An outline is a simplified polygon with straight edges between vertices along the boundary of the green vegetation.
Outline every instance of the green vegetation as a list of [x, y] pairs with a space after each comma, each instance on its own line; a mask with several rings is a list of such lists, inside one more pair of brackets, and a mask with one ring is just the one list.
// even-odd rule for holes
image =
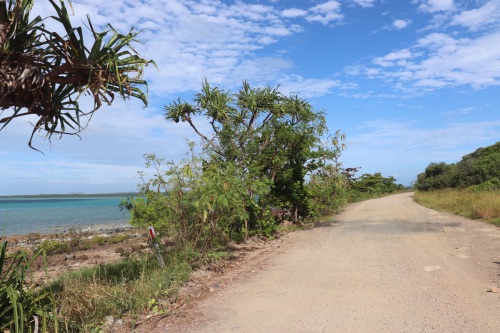
[[420, 192], [415, 195], [415, 200], [422, 205], [435, 209], [441, 210], [475, 219], [483, 219], [498, 225], [500, 221], [500, 142], [487, 147], [478, 149], [472, 153], [462, 157], [461, 161], [453, 164], [439, 163], [431, 163], [423, 173], [419, 174], [415, 186]]
[[[349, 199], [389, 193], [402, 188], [393, 177], [384, 177], [379, 173], [372, 175], [365, 174], [358, 179], [353, 178], [357, 168], [344, 169], [338, 161], [345, 146], [345, 136], [338, 131], [325, 142], [322, 138], [327, 137], [328, 131], [323, 113], [315, 111], [309, 103], [295, 95], [287, 96], [280, 93], [276, 87], [253, 88], [245, 81], [238, 93], [231, 93], [212, 86], [205, 80], [193, 103], [184, 102], [179, 100], [165, 107], [167, 121], [186, 122], [201, 139], [201, 152], [193, 143], [189, 144], [189, 157], [178, 163], [168, 162], [152, 154], [146, 155], [146, 167], [153, 170], [153, 176], [142, 174], [141, 196], [122, 201], [122, 207], [130, 211], [132, 225], [143, 228], [152, 225], [164, 237], [168, 237], [176, 243], [190, 246], [203, 252], [231, 241], [242, 241], [254, 233], [271, 237], [281, 222], [286, 221], [298, 225], [322, 216], [340, 211]], [[201, 118], [206, 118], [212, 129], [204, 134], [196, 123]]]
[[397, 192], [406, 191], [406, 188], [400, 184], [396, 184], [396, 179], [391, 176], [387, 177], [383, 177], [380, 172], [373, 174], [363, 174], [358, 178], [354, 179], [351, 183], [351, 193], [350, 191], [351, 200], [354, 201], [364, 200], [373, 197], [377, 197], [383, 195]]
[[38, 291], [35, 284], [26, 285], [27, 281], [27, 271], [32, 264], [43, 252], [39, 251], [29, 258], [25, 253], [19, 251], [11, 255], [7, 255], [7, 242], [0, 242], [0, 331], [3, 332], [9, 331], [14, 333], [33, 332], [35, 327], [40, 327], [42, 332], [55, 331], [53, 330], [47, 330], [49, 326], [57, 329], [57, 319], [54, 300], [51, 292]]
[[[6, 242], [0, 247], [0, 331], [8, 329], [13, 332], [33, 331], [38, 321], [43, 331], [80, 332], [101, 331], [105, 316], [134, 318], [143, 310], [159, 313], [168, 312], [168, 304], [162, 301], [175, 297], [177, 285], [186, 280], [191, 269], [208, 260], [218, 261], [227, 256], [226, 245], [231, 241], [242, 241], [253, 235], [272, 237], [279, 228], [294, 229], [319, 217], [338, 212], [352, 199], [392, 192], [400, 188], [393, 177], [383, 177], [380, 173], [353, 178], [358, 169], [345, 168], [338, 162], [345, 145], [345, 137], [340, 131], [329, 137], [324, 114], [313, 109], [308, 102], [294, 95], [286, 96], [273, 87], [252, 88], [246, 81], [236, 94], [224, 91], [205, 82], [192, 103], [177, 101], [165, 107], [167, 121], [186, 122], [200, 138], [201, 152], [191, 143], [188, 158], [178, 163], [168, 162], [152, 154], [146, 155], [146, 166], [155, 173], [151, 176], [142, 175], [139, 194], [122, 202], [122, 207], [131, 211], [131, 224], [140, 227], [154, 226], [162, 238], [172, 244], [170, 251], [162, 253], [167, 268], [161, 270], [150, 256], [128, 257], [119, 262], [85, 269], [64, 275], [40, 289], [27, 278], [26, 271], [42, 252], [49, 254], [63, 253], [122, 241], [123, 237], [83, 239], [74, 233], [68, 241], [48, 239], [40, 243], [34, 256], [30, 259], [20, 251], [11, 258], [6, 258]], [[48, 0], [56, 15], [44, 19], [30, 16], [34, 0], [8, 0], [0, 3], [0, 131], [18, 117], [37, 117], [28, 145], [32, 148], [32, 138], [37, 131], [45, 131], [48, 138], [55, 134], [78, 134], [104, 102], [111, 105], [116, 94], [125, 99], [133, 97], [147, 104], [147, 83], [142, 79], [144, 67], [153, 62], [141, 58], [131, 46], [138, 34], [132, 30], [123, 36], [110, 26], [103, 32], [95, 32], [89, 17], [88, 25], [94, 40], [90, 46], [86, 46], [81, 27], [72, 27], [65, 1]], [[80, 96], [89, 96], [94, 106], [89, 110], [80, 110]], [[66, 35], [62, 36], [45, 28], [46, 23], [61, 25]], [[211, 128], [204, 132], [196, 122], [205, 117]], [[285, 220], [293, 226], [279, 227]], [[31, 242], [35, 242], [38, 235], [32, 235]], [[60, 312], [56, 315], [54, 301]]]
[[[112, 104], [116, 93], [124, 99], [133, 97], [147, 104], [147, 94], [141, 89], [147, 89], [147, 83], [142, 78], [144, 67], [152, 62], [141, 58], [131, 46], [138, 34], [132, 30], [127, 34], [119, 34], [110, 24], [105, 32], [95, 31], [89, 17], [87, 26], [90, 30], [94, 40], [89, 46], [84, 40], [82, 27], [72, 27], [65, 1], [49, 0], [55, 14], [46, 18], [30, 17], [34, 0], [9, 0], [0, 2], [0, 114], [7, 113], [0, 121], [0, 130], [4, 129], [13, 119], [26, 116], [38, 116], [28, 145], [32, 148], [32, 138], [37, 131], [45, 131], [49, 138], [54, 134], [76, 134], [84, 128], [94, 112], [104, 104]], [[90, 96], [94, 106], [89, 110], [82, 110], [78, 101], [81, 96]], [[46, 29], [45, 25], [56, 24], [66, 31], [64, 36]]]
[[99, 246], [103, 246], [109, 244], [114, 244], [119, 243], [131, 237], [126, 234], [117, 235], [106, 237], [98, 235], [91, 238], [82, 238], [80, 233], [70, 233], [69, 236], [66, 236], [67, 240], [63, 240], [59, 239], [57, 234], [52, 238], [43, 240], [38, 244], [37, 249], [43, 251], [48, 255], [68, 253], [74, 251], [85, 250]]
[[[313, 208], [314, 194], [309, 191], [306, 180], [307, 176], [319, 173], [326, 168], [340, 169], [335, 163], [343, 148], [343, 136], [339, 132], [327, 142], [322, 142], [320, 138], [328, 133], [323, 114], [312, 109], [311, 105], [296, 96], [284, 96], [275, 88], [252, 88], [245, 82], [238, 93], [233, 94], [211, 86], [205, 81], [193, 104], [177, 101], [165, 108], [167, 121], [187, 122], [201, 138], [202, 152], [195, 151], [196, 147], [192, 142], [189, 146], [189, 158], [178, 163], [167, 162], [153, 154], [146, 155], [146, 166], [154, 171], [153, 177], [143, 175], [143, 181], [140, 185], [141, 196], [124, 201], [122, 206], [130, 210], [132, 225], [142, 227], [153, 225], [162, 237], [170, 237], [178, 244], [189, 244], [195, 248], [204, 251], [232, 240], [238, 241], [248, 238], [253, 232], [271, 236], [276, 229], [279, 218], [283, 217], [296, 224], [305, 221]], [[194, 122], [201, 117], [206, 117], [211, 125], [212, 134], [202, 133]], [[338, 187], [345, 186], [346, 182], [339, 176], [334, 186]]]
[[419, 192], [415, 193], [415, 201], [422, 205], [430, 208], [447, 212], [473, 219], [481, 219], [500, 226], [500, 190], [488, 191], [476, 191], [465, 189], [460, 190], [454, 189], [444, 189], [442, 190]]
[[480, 148], [470, 154], [463, 156], [460, 162], [451, 164], [446, 164], [445, 162], [429, 164], [423, 173], [419, 174], [415, 186], [420, 191], [429, 191], [448, 188], [469, 188], [480, 191], [489, 190], [496, 190], [500, 189], [500, 141], [495, 144], [484, 148]]
[[113, 264], [105, 264], [68, 273], [58, 278], [44, 289], [55, 293], [57, 303], [60, 308], [59, 319], [59, 332], [101, 332], [104, 325], [105, 316], [112, 316], [116, 319], [127, 317], [130, 322], [126, 324], [133, 326], [133, 322], [143, 310], [147, 310], [155, 314], [165, 313], [169, 311], [169, 300], [174, 300], [178, 286], [188, 278], [192, 266], [196, 264], [190, 251], [179, 249], [165, 256], [166, 269], [160, 269], [155, 258], [146, 254], [136, 258], [128, 258]]
[[[275, 88], [252, 88], [246, 81], [237, 93], [226, 92], [204, 81], [201, 92], [197, 94], [193, 104], [177, 101], [165, 107], [167, 121], [186, 122], [201, 139], [202, 151], [198, 153], [194, 144], [190, 144], [189, 158], [179, 163], [166, 162], [153, 154], [146, 155], [146, 166], [154, 171], [154, 176], [148, 178], [144, 175], [140, 190], [142, 195], [122, 203], [123, 207], [130, 210], [132, 225], [140, 227], [151, 225], [164, 237], [171, 237], [176, 243], [189, 245], [203, 252], [231, 240], [238, 241], [248, 238], [252, 234], [272, 235], [280, 221], [285, 219], [296, 224], [302, 223], [321, 210], [314, 206], [317, 201], [306, 179], [309, 175], [317, 182], [329, 169], [335, 176], [328, 179], [331, 193], [348, 186], [337, 161], [344, 147], [342, 134], [337, 133], [325, 143], [320, 139], [327, 134], [326, 122], [323, 114], [312, 109], [310, 104], [296, 96], [284, 96]], [[195, 121], [206, 117], [211, 126], [211, 131], [202, 134]], [[344, 200], [333, 201], [329, 211], [335, 211]]]

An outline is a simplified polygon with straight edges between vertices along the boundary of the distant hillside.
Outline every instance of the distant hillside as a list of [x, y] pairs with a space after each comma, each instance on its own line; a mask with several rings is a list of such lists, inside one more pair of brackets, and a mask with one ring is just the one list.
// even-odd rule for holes
[[481, 148], [463, 157], [458, 163], [448, 164], [444, 162], [430, 164], [423, 173], [419, 174], [415, 185], [418, 190], [425, 191], [447, 188], [464, 188], [473, 187], [480, 190], [500, 189], [500, 141], [490, 146]]

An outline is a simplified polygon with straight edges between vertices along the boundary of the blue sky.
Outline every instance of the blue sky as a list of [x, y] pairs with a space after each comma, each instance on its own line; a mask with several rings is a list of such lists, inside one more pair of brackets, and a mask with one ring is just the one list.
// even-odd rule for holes
[[[137, 171], [144, 169], [143, 153], [153, 153], [173, 161], [183, 158], [186, 150], [184, 138], [197, 139], [186, 125], [167, 123], [163, 118], [163, 107], [179, 97], [191, 102], [193, 94], [199, 90], [204, 76], [213, 84], [235, 92], [246, 79], [252, 86], [279, 85], [284, 93], [296, 93], [307, 100], [317, 109], [325, 112], [331, 133], [339, 129], [346, 134], [348, 147], [341, 159], [344, 167], [361, 167], [360, 173], [380, 172], [385, 176], [394, 176], [398, 182], [409, 185], [430, 162], [457, 162], [466, 154], [500, 140], [500, 0], [473, 1], [443, 0], [384, 0], [292, 1], [286, 0], [216, 1], [212, 0], [192, 1], [156, 0], [106, 2], [99, 0], [73, 0], [74, 15], [72, 19], [75, 25], [82, 25], [88, 13], [96, 27], [111, 23], [118, 31], [127, 32], [131, 26], [143, 30], [139, 38], [144, 42], [135, 46], [142, 56], [155, 60], [159, 68], [148, 67], [145, 78], [149, 81], [150, 104], [146, 109], [134, 101], [119, 101], [98, 111], [81, 137], [68, 136], [48, 142], [43, 136], [35, 136], [34, 145], [45, 153], [43, 155], [26, 147], [31, 132], [30, 119], [19, 119], [0, 133], [0, 195], [80, 192], [97, 193], [135, 190], [138, 180]], [[46, 1], [36, 1], [34, 12], [45, 17], [53, 13]]]

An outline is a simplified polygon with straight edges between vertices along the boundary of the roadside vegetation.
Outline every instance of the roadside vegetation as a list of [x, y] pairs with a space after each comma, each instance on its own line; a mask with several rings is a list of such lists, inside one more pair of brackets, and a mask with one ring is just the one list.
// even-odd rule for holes
[[[83, 250], [125, 240], [117, 237], [87, 239], [75, 234], [71, 239], [50, 238], [36, 244], [35, 252], [23, 251], [9, 252], [5, 240], [0, 245], [0, 332], [104, 332], [111, 321], [126, 319], [132, 329], [138, 322], [141, 314], [167, 315], [175, 299], [178, 286], [187, 279], [191, 271], [210, 261], [218, 261], [230, 255], [228, 244], [247, 241], [250, 237], [272, 238], [283, 228], [290, 230], [301, 228], [324, 217], [341, 211], [347, 203], [402, 190], [393, 177], [384, 177], [379, 173], [356, 176], [360, 168], [344, 168], [339, 160], [345, 147], [345, 136], [339, 131], [329, 134], [324, 113], [316, 110], [305, 100], [295, 95], [284, 95], [275, 87], [252, 87], [246, 81], [236, 94], [211, 86], [206, 79], [192, 102], [175, 101], [165, 107], [165, 121], [187, 124], [199, 138], [199, 143], [187, 143], [187, 158], [179, 162], [168, 161], [154, 154], [146, 154], [146, 166], [153, 174], [142, 174], [138, 194], [122, 202], [121, 207], [130, 211], [132, 226], [142, 229], [154, 225], [160, 240], [160, 251], [167, 268], [160, 267], [156, 258], [147, 252], [137, 255], [125, 255], [122, 261], [66, 273], [46, 285], [38, 285], [29, 278], [33, 263], [49, 255]], [[34, 133], [42, 131], [48, 136], [79, 133], [102, 104], [111, 104], [116, 94], [125, 99], [132, 97], [147, 104], [147, 82], [142, 79], [144, 67], [155, 63], [140, 57], [131, 45], [138, 33], [120, 34], [110, 26], [103, 33], [95, 31], [89, 17], [88, 26], [94, 39], [90, 47], [84, 42], [82, 29], [71, 25], [65, 1], [48, 1], [56, 14], [46, 19], [30, 17], [33, 1], [0, 1], [0, 130], [6, 128], [16, 117], [31, 116], [36, 118], [28, 144], [31, 148]], [[65, 36], [46, 30], [45, 21], [62, 25]], [[82, 110], [77, 100], [82, 96], [89, 96], [93, 105], [89, 110]], [[32, 235], [33, 243], [39, 239]]]
[[452, 213], [474, 219], [481, 219], [500, 226], [500, 142], [497, 143], [487, 147], [478, 149], [472, 153], [464, 156], [458, 163], [449, 164], [443, 163], [431, 163], [424, 172], [418, 175], [415, 187], [419, 192], [415, 194], [415, 201], [427, 207]]
[[500, 226], [500, 191], [483, 191], [479, 192], [466, 189], [446, 189], [426, 192], [419, 192], [415, 193], [415, 201], [424, 206], [437, 210], [443, 211], [473, 219], [481, 219]]
[[[143, 321], [144, 313], [156, 316], [168, 315], [174, 306], [178, 287], [187, 280], [191, 271], [211, 262], [217, 262], [231, 255], [228, 244], [247, 241], [250, 237], [272, 238], [279, 232], [303, 228], [325, 217], [339, 212], [350, 202], [404, 190], [403, 186], [396, 184], [393, 177], [384, 177], [379, 173], [356, 176], [360, 168], [344, 168], [338, 160], [345, 148], [344, 135], [338, 131], [329, 137], [323, 113], [315, 111], [307, 102], [296, 96], [284, 96], [275, 88], [252, 88], [246, 83], [235, 95], [205, 83], [192, 104], [178, 101], [166, 107], [166, 121], [186, 121], [200, 137], [200, 143], [187, 142], [185, 159], [176, 163], [165, 160], [151, 153], [144, 156], [149, 174], [143, 173], [139, 187], [139, 194], [122, 202], [121, 207], [130, 211], [132, 225], [141, 230], [153, 225], [160, 240], [160, 249], [167, 268], [161, 268], [155, 256], [149, 253], [125, 255], [122, 261], [66, 273], [50, 283], [33, 289], [34, 295], [48, 295], [51, 302], [39, 304], [44, 310], [48, 305], [60, 309], [57, 313], [45, 315], [47, 331], [64, 332], [102, 332], [111, 322], [122, 321], [131, 328]], [[30, 237], [42, 255], [66, 253], [123, 241], [127, 236], [99, 237], [88, 238], [75, 234], [72, 238], [50, 238], [40, 242], [36, 234]], [[214, 131], [202, 133], [194, 122], [206, 118]], [[17, 332], [12, 321], [2, 323], [13, 332]], [[33, 321], [32, 316], [24, 319], [26, 324]]]

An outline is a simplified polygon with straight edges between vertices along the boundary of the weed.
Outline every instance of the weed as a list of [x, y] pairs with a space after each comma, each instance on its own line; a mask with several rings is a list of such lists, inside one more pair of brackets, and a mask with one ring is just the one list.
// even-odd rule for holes
[[92, 238], [92, 239], [94, 243], [100, 246], [102, 246], [106, 244], [106, 238], [102, 236], [98, 235]]
[[65, 241], [60, 241], [52, 239], [46, 239], [41, 242], [38, 247], [38, 250], [40, 250], [44, 251], [48, 255], [66, 253], [70, 251], [70, 243]]
[[180, 284], [188, 278], [192, 266], [186, 262], [185, 258], [192, 258], [193, 254], [188, 251], [170, 252], [165, 258], [168, 267], [164, 269], [159, 268], [155, 257], [144, 255], [137, 259], [127, 258], [115, 263], [101, 265], [72, 272], [68, 272], [51, 283], [46, 289], [55, 292], [58, 306], [61, 310], [60, 317], [63, 332], [88, 331], [98, 331], [102, 325], [106, 316], [112, 316], [118, 318], [125, 316], [132, 317], [144, 310], [149, 310], [159, 313], [163, 311], [161, 299], [173, 297]]
[[108, 239], [108, 243], [111, 244], [115, 244], [120, 243], [130, 238], [130, 235], [126, 234], [120, 234], [122, 235], [117, 235], [109, 237]]

